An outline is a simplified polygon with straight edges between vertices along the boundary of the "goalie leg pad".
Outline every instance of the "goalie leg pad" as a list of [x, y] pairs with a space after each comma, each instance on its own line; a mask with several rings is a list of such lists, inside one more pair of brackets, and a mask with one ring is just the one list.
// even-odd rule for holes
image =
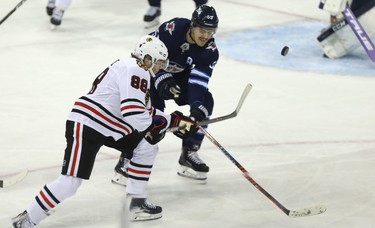
[[[342, 20], [325, 31], [320, 35], [317, 39], [321, 48], [326, 55], [330, 58], [339, 58], [349, 53], [360, 46], [360, 43], [348, 24], [347, 24], [345, 20]], [[358, 19], [361, 24], [367, 33], [369, 37], [375, 37], [375, 25], [372, 21], [375, 16], [375, 6], [368, 11], [361, 15]]]

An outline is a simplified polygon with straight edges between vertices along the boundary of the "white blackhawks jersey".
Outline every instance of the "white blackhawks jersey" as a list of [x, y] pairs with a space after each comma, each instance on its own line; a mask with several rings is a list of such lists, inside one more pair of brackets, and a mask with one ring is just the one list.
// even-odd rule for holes
[[139, 61], [134, 58], [128, 59], [119, 59], [106, 68], [94, 81], [92, 88], [88, 94], [79, 98], [74, 104], [73, 108], [68, 117], [68, 120], [79, 122], [87, 126], [92, 128], [106, 136], [111, 136], [116, 140], [137, 130], [141, 132], [148, 128], [152, 122], [152, 116], [156, 114], [164, 116], [170, 123], [170, 115], [164, 113], [151, 107], [150, 94], [150, 73], [141, 67]]

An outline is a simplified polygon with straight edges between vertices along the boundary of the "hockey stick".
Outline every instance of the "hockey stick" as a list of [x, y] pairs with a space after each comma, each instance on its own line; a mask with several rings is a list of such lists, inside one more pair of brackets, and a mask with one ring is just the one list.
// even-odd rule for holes
[[[222, 116], [206, 120], [201, 121], [196, 124], [198, 126], [208, 125], [209, 124], [222, 121], [228, 119], [236, 117], [240, 110], [248, 94], [252, 88], [252, 86], [251, 84], [247, 84], [242, 94], [235, 110], [231, 113], [227, 115]], [[179, 126], [167, 129], [167, 131], [171, 132], [175, 132], [183, 129], [187, 126], [183, 125], [185, 126]]]
[[297, 210], [290, 210], [286, 208], [272, 196], [262, 187], [252, 178], [248, 172], [240, 163], [236, 161], [234, 157], [230, 155], [230, 153], [215, 140], [203, 127], [199, 126], [200, 129], [211, 142], [223, 152], [226, 157], [240, 169], [243, 173], [245, 178], [252, 184], [261, 192], [280, 209], [288, 216], [294, 218], [298, 217], [302, 217], [321, 214], [322, 213], [326, 211], [326, 210], [325, 206], [317, 206], [305, 208]]
[[0, 25], [10, 16], [23, 4], [26, 0], [21, 0], [6, 16], [0, 21]]
[[235, 110], [231, 113], [227, 115], [222, 116], [206, 120], [201, 121], [196, 124], [199, 126], [207, 125], [209, 124], [221, 121], [235, 117], [236, 117], [240, 110], [248, 94], [252, 88], [252, 86], [251, 84], [247, 84], [242, 94]]
[[372, 61], [375, 62], [375, 47], [371, 40], [371, 39], [367, 34], [350, 8], [348, 4], [343, 12], [342, 12], [347, 22], [357, 37], [363, 47]]
[[28, 174], [28, 170], [26, 169], [14, 175], [8, 177], [1, 180], [0, 181], [0, 188], [5, 188], [13, 185], [19, 182], [24, 179], [27, 175]]

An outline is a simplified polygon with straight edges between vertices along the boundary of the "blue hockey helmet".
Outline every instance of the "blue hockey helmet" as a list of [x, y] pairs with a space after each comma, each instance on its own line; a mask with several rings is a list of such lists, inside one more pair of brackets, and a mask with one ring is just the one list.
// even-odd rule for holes
[[216, 29], [218, 26], [219, 19], [214, 8], [210, 6], [204, 5], [202, 5], [195, 9], [192, 15], [191, 24], [192, 27], [197, 27], [197, 26], [205, 28]]

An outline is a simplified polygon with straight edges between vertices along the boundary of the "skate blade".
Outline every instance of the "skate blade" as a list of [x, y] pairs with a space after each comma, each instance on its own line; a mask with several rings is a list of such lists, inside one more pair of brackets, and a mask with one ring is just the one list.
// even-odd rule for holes
[[177, 172], [178, 175], [184, 177], [196, 180], [204, 181], [207, 180], [207, 173], [205, 172], [199, 172], [192, 169], [184, 166], [180, 166], [179, 170]]
[[124, 186], [126, 187], [127, 179], [127, 178], [122, 175], [118, 173], [115, 173], [115, 175], [111, 180], [112, 183]]
[[154, 27], [158, 25], [159, 25], [160, 21], [159, 18], [156, 18], [156, 19], [150, 22], [145, 22], [145, 27], [146, 29]]
[[162, 213], [151, 214], [147, 213], [139, 212], [133, 213], [135, 212], [131, 212], [130, 215], [130, 220], [133, 222], [142, 221], [153, 220], [160, 219], [162, 217]]

